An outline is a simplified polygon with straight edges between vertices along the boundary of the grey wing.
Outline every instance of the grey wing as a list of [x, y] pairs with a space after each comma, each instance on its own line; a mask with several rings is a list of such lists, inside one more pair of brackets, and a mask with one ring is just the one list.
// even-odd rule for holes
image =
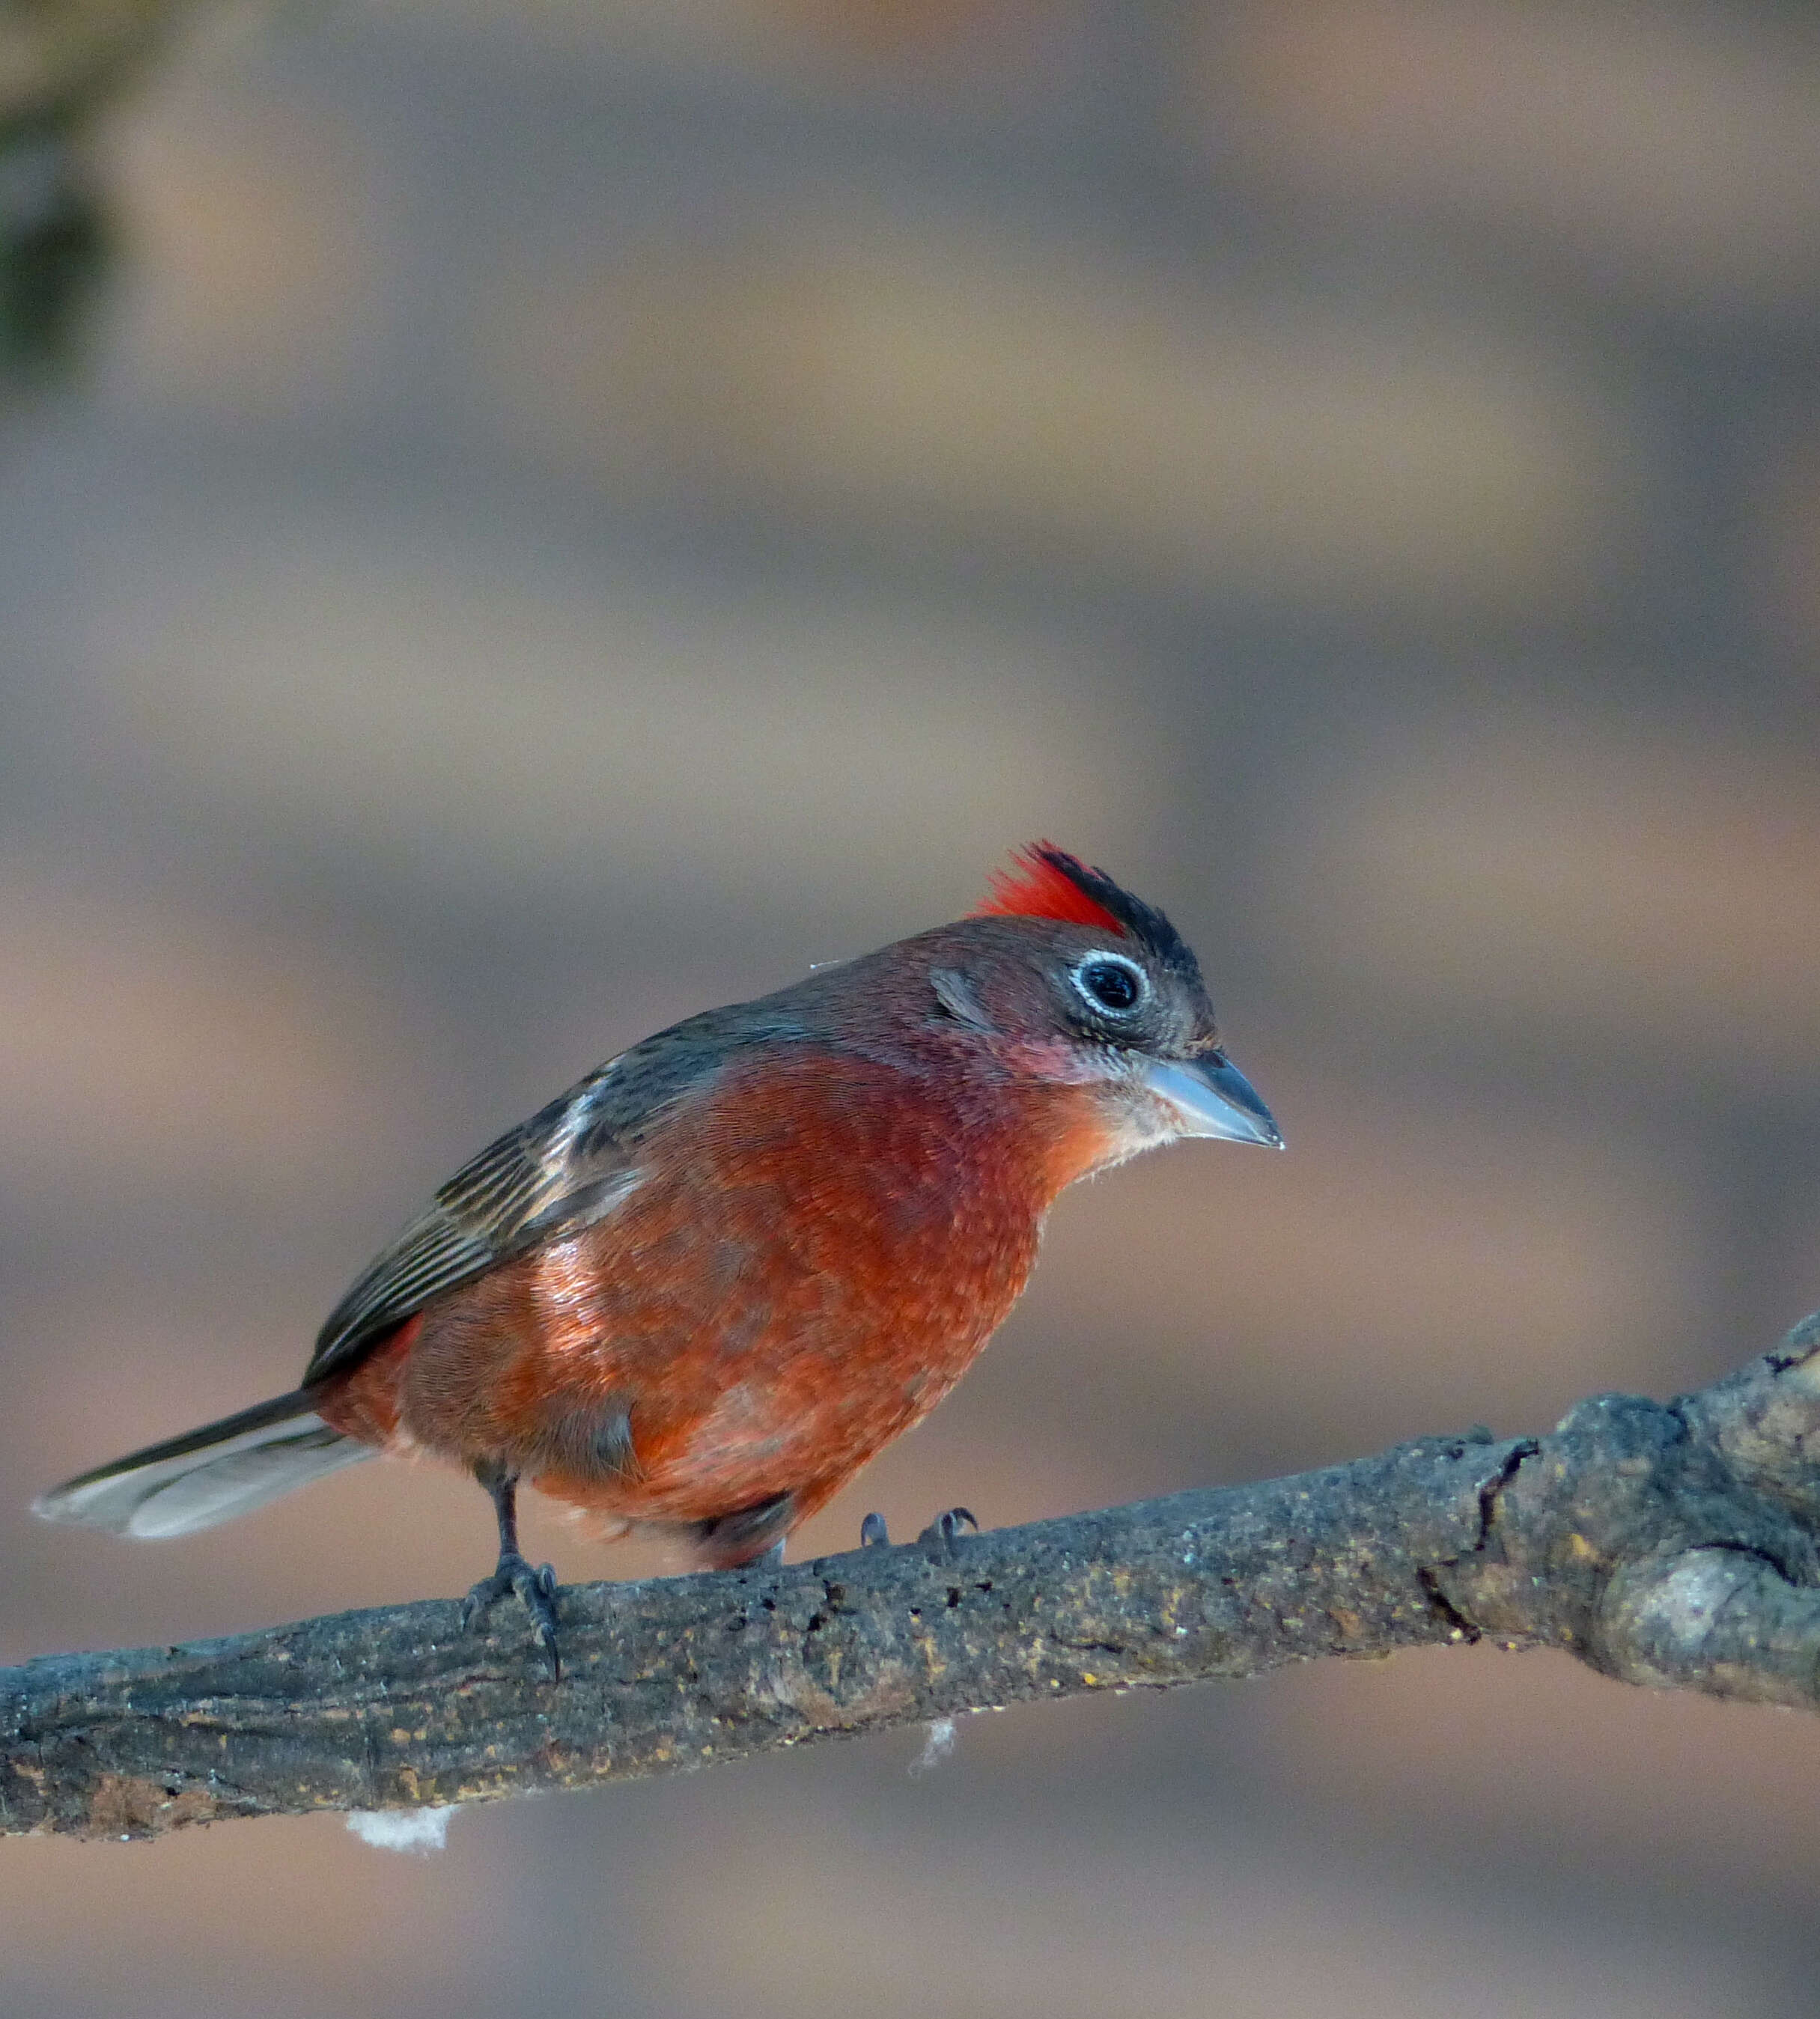
[[344, 1295], [322, 1328], [304, 1378], [306, 1386], [359, 1357], [376, 1339], [437, 1295], [560, 1232], [576, 1231], [607, 1215], [639, 1181], [635, 1129], [621, 1131], [606, 1095], [620, 1060], [614, 1060], [481, 1151], [439, 1189], [427, 1207], [383, 1250]]
[[792, 1006], [799, 988], [756, 1002], [709, 1011], [657, 1034], [611, 1060], [464, 1165], [349, 1289], [321, 1330], [304, 1385], [357, 1359], [383, 1335], [437, 1296], [559, 1234], [576, 1231], [605, 1217], [640, 1182], [639, 1153], [646, 1137], [681, 1100], [702, 1094], [732, 1053], [750, 1043], [789, 1042], [807, 1035]]

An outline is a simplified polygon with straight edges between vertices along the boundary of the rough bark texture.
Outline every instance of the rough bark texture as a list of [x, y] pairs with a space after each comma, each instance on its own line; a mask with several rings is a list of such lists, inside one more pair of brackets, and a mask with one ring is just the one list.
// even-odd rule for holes
[[1340, 1467], [1239, 1488], [1202, 1492], [945, 1542], [939, 1535], [783, 1568], [564, 1589], [562, 1677], [553, 1682], [509, 1604], [497, 1608], [491, 1634], [463, 1637], [452, 1600], [350, 1613], [187, 1647], [52, 1657], [0, 1673], [0, 1820], [6, 1830], [136, 1838], [227, 1816], [452, 1803], [701, 1766], [826, 1737], [871, 1732], [1017, 1702], [1260, 1673], [1290, 1662], [1488, 1637], [1511, 1649], [1557, 1646], [1622, 1680], [1820, 1709], [1820, 1319], [1807, 1320], [1781, 1348], [1712, 1387], [1666, 1405], [1625, 1395], [1592, 1398], [1541, 1440], [1427, 1439]]

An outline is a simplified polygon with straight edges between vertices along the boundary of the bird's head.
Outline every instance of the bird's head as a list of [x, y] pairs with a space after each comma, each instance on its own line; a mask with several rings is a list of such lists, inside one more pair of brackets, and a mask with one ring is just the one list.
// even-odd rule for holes
[[1282, 1139], [1264, 1103], [1226, 1056], [1195, 956], [1164, 915], [1065, 851], [1042, 842], [1022, 850], [969, 918], [905, 944], [926, 949], [931, 1013], [1016, 1080], [1074, 1093], [1073, 1102], [1095, 1115], [1104, 1144], [1090, 1163], [1110, 1162], [1179, 1136], [1205, 1136], [1282, 1147]]

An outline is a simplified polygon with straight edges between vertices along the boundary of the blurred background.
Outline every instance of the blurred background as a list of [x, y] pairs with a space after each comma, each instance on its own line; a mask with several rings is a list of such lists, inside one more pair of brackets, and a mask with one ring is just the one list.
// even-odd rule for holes
[[[1588, 1392], [1699, 1385], [1769, 1344], [1820, 1295], [1820, 28], [1800, 5], [1423, 5], [1421, 0], [355, 0], [208, 8], [99, 0], [0, 16], [0, 1658], [227, 1633], [320, 1611], [462, 1591], [492, 1560], [486, 1504], [453, 1477], [370, 1466], [213, 1535], [156, 1548], [31, 1524], [30, 1495], [74, 1470], [290, 1386], [345, 1281], [459, 1160], [603, 1057], [664, 1022], [959, 913], [1010, 846], [1049, 833], [1169, 908], [1201, 952], [1236, 1056], [1284, 1122], [1289, 1156], [1190, 1145], [1078, 1189], [1057, 1211], [1034, 1289], [970, 1380], [803, 1535], [805, 1553], [850, 1547], [869, 1506], [905, 1533], [958, 1500], [994, 1524], [1341, 1459], [1422, 1432], [1541, 1430]], [[988, 2015], [1804, 2015], [1813, 2009], [1820, 1751], [1811, 1721], [1621, 1690], [1558, 1659], [1441, 1651], [1162, 1697], [1079, 1703], [966, 1723], [945, 1764], [914, 1778], [919, 1735], [459, 1816], [438, 1859], [375, 1853], [328, 1817], [225, 1827], [148, 1847], [0, 1843], [0, 2006], [23, 2019], [501, 2014]], [[533, 1509], [530, 1545], [570, 1579], [652, 1571]]]

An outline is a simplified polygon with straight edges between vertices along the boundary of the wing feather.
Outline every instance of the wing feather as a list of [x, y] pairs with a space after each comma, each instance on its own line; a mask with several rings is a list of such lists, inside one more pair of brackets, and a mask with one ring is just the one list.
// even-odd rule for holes
[[352, 1285], [323, 1326], [304, 1379], [308, 1385], [359, 1357], [378, 1339], [433, 1299], [530, 1247], [598, 1221], [634, 1189], [639, 1180], [635, 1143], [596, 1111], [618, 1060], [612, 1060], [525, 1122], [499, 1137], [460, 1169]]
[[709, 1011], [662, 1031], [607, 1061], [524, 1122], [498, 1138], [459, 1170], [350, 1287], [322, 1328], [303, 1381], [306, 1386], [359, 1358], [384, 1335], [433, 1298], [514, 1256], [606, 1218], [638, 1185], [642, 1145], [681, 1101], [702, 1097], [731, 1053], [751, 1043], [787, 1042], [807, 1035], [789, 991], [762, 1002]]

